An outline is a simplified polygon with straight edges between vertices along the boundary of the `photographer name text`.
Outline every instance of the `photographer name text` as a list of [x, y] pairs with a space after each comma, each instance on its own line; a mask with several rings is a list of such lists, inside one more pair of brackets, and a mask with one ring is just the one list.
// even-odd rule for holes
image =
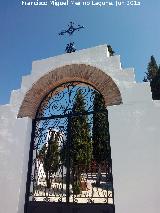
[[129, 0], [123, 1], [117, 1], [119, 0], [111, 1], [78, 1], [70, 0], [60, 1], [56, 0], [44, 1], [35, 0], [37, 1], [21, 1], [21, 6], [48, 6], [59, 7], [76, 6], [88, 6], [105, 7], [110, 7], [117, 6], [115, 7], [130, 6], [139, 6], [141, 5], [141, 1], [134, 0], [134, 1]]

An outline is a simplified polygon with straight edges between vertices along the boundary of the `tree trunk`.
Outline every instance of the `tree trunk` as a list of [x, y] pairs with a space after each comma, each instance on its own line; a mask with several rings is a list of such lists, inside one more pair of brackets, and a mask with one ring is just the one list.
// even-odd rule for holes
[[101, 176], [101, 165], [99, 163], [98, 168], [98, 170], [96, 182], [96, 186], [100, 186]]
[[46, 180], [47, 188], [50, 189], [51, 187], [51, 183], [52, 183], [49, 172], [46, 172]]
[[74, 173], [73, 179], [73, 193], [76, 195], [81, 193], [81, 190], [82, 192], [80, 181], [81, 183], [81, 173], [78, 168], [77, 165], [74, 170], [74, 171], [73, 175]]

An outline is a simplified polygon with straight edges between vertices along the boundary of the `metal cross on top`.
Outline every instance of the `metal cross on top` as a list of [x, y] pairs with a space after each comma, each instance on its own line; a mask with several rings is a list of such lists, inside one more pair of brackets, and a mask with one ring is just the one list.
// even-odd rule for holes
[[[78, 25], [78, 27], [74, 27], [74, 22], [70, 22], [70, 25], [67, 26], [70, 27], [66, 30], [62, 30], [59, 34], [59, 35], [63, 35], [68, 34], [69, 36], [74, 35], [72, 34], [76, 31], [80, 31], [79, 30], [85, 27], [83, 26]], [[75, 52], [76, 50], [76, 48], [74, 46], [74, 42], [71, 42], [67, 44], [65, 51], [67, 53]]]
[[67, 33], [69, 34], [70, 37], [75, 31], [79, 31], [81, 29], [85, 27], [83, 26], [78, 25], [78, 27], [74, 27], [73, 24], [74, 26], [74, 22], [70, 22], [70, 25], [67, 26], [70, 27], [66, 30], [62, 30], [59, 34], [59, 35], [63, 35]]

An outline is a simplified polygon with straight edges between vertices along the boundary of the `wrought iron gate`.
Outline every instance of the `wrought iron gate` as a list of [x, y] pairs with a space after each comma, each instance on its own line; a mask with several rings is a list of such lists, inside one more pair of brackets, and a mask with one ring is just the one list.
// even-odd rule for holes
[[90, 85], [80, 82], [69, 82], [59, 86], [50, 92], [42, 101], [37, 112], [35, 120], [33, 122], [33, 126], [29, 165], [25, 209], [25, 213], [37, 213], [46, 212], [51, 213], [53, 210], [58, 213], [66, 211], [69, 212], [88, 212], [88, 208], [93, 212], [99, 212], [114, 213], [114, 197], [112, 171], [112, 165], [110, 143], [108, 117], [108, 113], [105, 107], [102, 95]]

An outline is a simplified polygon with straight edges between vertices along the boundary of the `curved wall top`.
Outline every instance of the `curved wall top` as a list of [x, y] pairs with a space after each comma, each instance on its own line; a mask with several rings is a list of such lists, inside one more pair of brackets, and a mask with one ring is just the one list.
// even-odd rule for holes
[[36, 114], [37, 109], [43, 98], [55, 87], [63, 83], [71, 81], [82, 81], [82, 82], [90, 84], [96, 88], [103, 96], [104, 97], [106, 106], [117, 105], [121, 104], [122, 102], [121, 94], [117, 86], [110, 76], [106, 74], [101, 70], [95, 67], [89, 65], [83, 64], [72, 64], [70, 65], [66, 65], [55, 69], [51, 71], [43, 76], [32, 85], [31, 89], [27, 92], [21, 105], [18, 114], [17, 118], [28, 117], [34, 119]]

